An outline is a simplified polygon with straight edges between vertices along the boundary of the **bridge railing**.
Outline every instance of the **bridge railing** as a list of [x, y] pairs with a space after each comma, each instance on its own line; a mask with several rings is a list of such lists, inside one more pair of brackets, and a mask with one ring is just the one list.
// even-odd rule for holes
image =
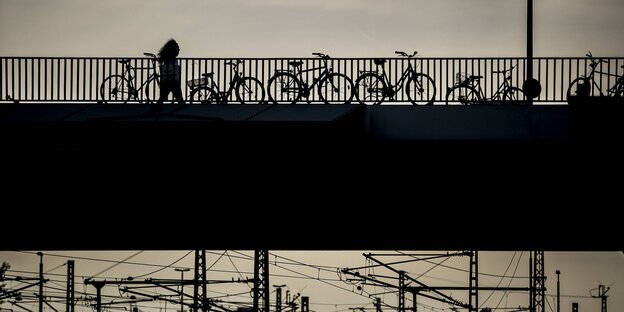
[[[100, 100], [99, 89], [104, 79], [110, 75], [123, 73], [124, 67], [119, 61], [129, 59], [131, 65], [137, 69], [132, 78], [135, 86], [140, 86], [155, 69], [150, 58], [142, 57], [0, 57], [0, 102], [81, 102], [96, 103]], [[445, 103], [447, 89], [456, 83], [457, 74], [483, 76], [480, 82], [486, 98], [492, 97], [506, 76], [492, 72], [515, 67], [511, 74], [511, 85], [521, 88], [526, 78], [526, 58], [516, 57], [475, 58], [417, 58], [411, 60], [391, 57], [383, 66], [392, 84], [398, 81], [410, 62], [416, 66], [416, 71], [427, 74], [433, 79], [436, 89], [435, 104]], [[290, 69], [288, 62], [293, 61], [303, 61], [302, 69], [322, 67], [322, 60], [318, 58], [180, 58], [183, 94], [188, 99], [191, 90], [186, 85], [186, 81], [200, 78], [202, 73], [212, 72], [221, 91], [226, 91], [233, 74], [232, 69], [225, 63], [234, 60], [243, 60], [238, 70], [245, 76], [257, 77], [267, 89], [268, 80], [277, 71]], [[541, 83], [542, 91], [535, 103], [566, 103], [566, 93], [571, 81], [589, 71], [590, 61], [586, 58], [538, 57], [532, 63], [534, 75]], [[347, 75], [355, 82], [362, 71], [372, 71], [382, 69], [373, 63], [375, 58], [331, 58], [328, 64], [333, 70]], [[595, 74], [596, 82], [604, 92], [614, 84], [623, 71], [624, 57], [601, 57], [608, 63], [600, 63], [596, 70], [607, 74]], [[393, 98], [384, 102], [409, 103], [407, 96], [402, 90]], [[309, 71], [302, 74], [304, 79], [310, 84], [321, 71]], [[320, 101], [315, 87], [307, 100], [302, 98], [302, 103]], [[152, 87], [150, 98], [157, 98], [156, 90]]]

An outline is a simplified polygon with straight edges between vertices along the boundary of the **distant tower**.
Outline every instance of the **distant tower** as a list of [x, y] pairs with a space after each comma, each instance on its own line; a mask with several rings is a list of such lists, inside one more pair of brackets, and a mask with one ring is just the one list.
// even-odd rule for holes
[[544, 251], [533, 251], [532, 263], [531, 282], [530, 305], [532, 312], [546, 312], [545, 307], [545, 289], [546, 291], [545, 282], [546, 278], [544, 274]]
[[206, 312], [210, 310], [207, 304], [206, 287], [206, 261], [205, 250], [196, 250], [195, 253], [194, 292], [193, 303], [193, 312]]
[[254, 265], [254, 273], [253, 306], [254, 312], [269, 312], [269, 255], [268, 250], [255, 250]]
[[405, 295], [406, 289], [405, 280], [406, 280], [404, 271], [400, 271], [399, 276], [399, 283], [398, 304], [398, 312], [406, 312], [405, 307]]
[[301, 299], [302, 299], [301, 304], [302, 304], [301, 308], [301, 312], [309, 312], [309, 297], [305, 296], [302, 296]]
[[600, 284], [598, 288], [599, 293], [598, 296], [596, 296], [592, 295], [593, 298], [600, 298], [601, 300], [601, 312], [607, 312], [607, 297], [609, 297], [605, 294], [609, 291], [610, 287], [606, 287], [605, 285]]
[[478, 251], [475, 250], [470, 253], [470, 260], [469, 293], [469, 300], [470, 312], [474, 312], [478, 311]]
[[67, 291], [66, 296], [66, 312], [74, 312], [74, 306], [75, 308], [74, 301], [75, 290], [74, 287], [74, 260], [68, 260], [67, 263], [67, 283], [66, 287]]

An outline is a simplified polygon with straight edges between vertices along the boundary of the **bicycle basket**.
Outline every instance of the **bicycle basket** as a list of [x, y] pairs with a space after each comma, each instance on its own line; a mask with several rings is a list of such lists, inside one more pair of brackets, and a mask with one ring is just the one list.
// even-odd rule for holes
[[191, 88], [199, 87], [200, 86], [207, 85], [208, 83], [208, 79], [204, 77], [203, 78], [195, 79], [187, 81], [187, 86]]

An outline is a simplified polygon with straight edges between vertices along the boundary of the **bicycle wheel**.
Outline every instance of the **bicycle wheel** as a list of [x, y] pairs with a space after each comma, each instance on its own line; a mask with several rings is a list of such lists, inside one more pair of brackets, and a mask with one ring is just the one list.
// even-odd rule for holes
[[505, 91], [503, 95], [503, 104], [524, 104], [526, 103], [526, 99], [524, 95], [524, 92], [519, 88], [515, 87], [511, 87]]
[[203, 86], [193, 89], [190, 95], [189, 104], [219, 104], [218, 93], [211, 88], [207, 86]]
[[[156, 79], [152, 78], [151, 80], [146, 83], [144, 87], [145, 89], [145, 102], [148, 104], [156, 104], [158, 100], [160, 97], [160, 87]], [[172, 98], [172, 94], [171, 93], [169, 93], [168, 98], [163, 101], [168, 103], [173, 101], [173, 99], [170, 102], [169, 98]]]
[[478, 104], [481, 99], [477, 91], [473, 88], [469, 86], [462, 85], [458, 85], [450, 88], [447, 93], [446, 98], [446, 105], [455, 104], [467, 105], [471, 105]]
[[295, 75], [285, 72], [278, 72], [268, 80], [268, 93], [270, 101], [277, 105], [280, 102], [284, 102], [289, 104], [293, 104], [297, 102], [300, 98], [302, 93], [301, 82], [297, 79]]
[[100, 87], [100, 98], [104, 104], [126, 104], [130, 98], [135, 92], [127, 79], [120, 75], [112, 75], [106, 78], [105, 78]]
[[406, 82], [405, 89], [409, 100], [415, 105], [429, 105], [433, 104], [436, 92], [435, 84], [432, 78], [425, 74], [420, 73], [416, 73], [413, 77]]
[[352, 80], [342, 73], [331, 73], [318, 82], [318, 89], [319, 97], [325, 104], [329, 104], [331, 102], [336, 102], [340, 104], [349, 104], [353, 98], [354, 94], [354, 88]]
[[236, 94], [238, 101], [242, 104], [248, 103], [259, 104], [263, 102], [265, 97], [265, 91], [263, 86], [261, 82], [257, 79], [253, 77], [243, 77], [239, 82], [236, 88]]
[[355, 88], [355, 96], [359, 103], [363, 105], [369, 104], [372, 105], [377, 105], [384, 101], [385, 95], [386, 85], [384, 81], [381, 77], [374, 73], [366, 73], [361, 75], [356, 79]]
[[567, 97], [568, 101], [572, 98], [576, 98], [592, 96], [597, 96], [601, 95], [601, 92], [596, 85], [592, 79], [587, 77], [579, 77], [572, 81], [568, 89], [567, 93]]

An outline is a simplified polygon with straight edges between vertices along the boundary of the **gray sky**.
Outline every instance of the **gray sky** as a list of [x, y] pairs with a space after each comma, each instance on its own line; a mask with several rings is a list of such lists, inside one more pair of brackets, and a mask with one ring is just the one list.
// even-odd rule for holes
[[[142, 52], [155, 51], [169, 38], [176, 38], [181, 46], [181, 57], [308, 57], [312, 52], [319, 51], [338, 57], [393, 56], [394, 50], [417, 51], [426, 56], [525, 56], [526, 0], [228, 0], [0, 0], [0, 56], [141, 56]], [[535, 0], [535, 56], [583, 56], [588, 49], [598, 56], [624, 56], [624, 41], [622, 37], [624, 0]]]
[[[349, 312], [350, 307], [373, 307], [367, 293], [384, 292], [382, 288], [364, 285], [361, 293], [356, 286], [340, 280], [335, 268], [363, 266], [367, 264], [361, 253], [370, 251], [271, 251], [270, 261], [271, 285], [285, 284], [291, 292], [310, 297], [311, 312]], [[570, 312], [572, 302], [579, 302], [581, 312], [600, 312], [600, 300], [591, 298], [589, 290], [597, 287], [600, 282], [611, 286], [608, 301], [609, 311], [624, 311], [624, 255], [620, 252], [545, 252], [545, 261], [547, 305], [546, 311], [551, 312], [555, 310], [556, 277], [555, 270], [561, 270], [561, 312]], [[179, 279], [181, 273], [174, 271], [174, 267], [193, 267], [193, 251], [111, 251], [103, 252], [74, 251], [60, 252], [48, 251], [44, 257], [44, 270], [53, 281], [48, 286], [64, 290], [66, 269], [63, 265], [70, 257], [76, 260], [76, 291], [94, 293], [93, 287], [82, 286], [83, 276], [94, 276], [107, 279], [133, 277], [138, 278], [166, 278]], [[526, 286], [528, 273], [528, 252], [479, 252], [480, 286]], [[395, 266], [428, 285], [437, 286], [467, 286], [468, 275], [464, 270], [468, 269], [468, 257], [454, 257], [446, 259], [436, 259], [433, 263], [417, 262]], [[217, 251], [207, 251], [208, 278], [223, 280], [253, 277], [252, 251]], [[0, 262], [5, 261], [11, 264], [9, 275], [33, 276], [38, 270], [39, 257], [32, 252], [0, 251]], [[528, 304], [528, 294], [515, 292], [506, 294], [497, 292], [490, 297], [490, 292], [484, 291], [479, 293], [481, 307], [517, 308]], [[244, 284], [209, 285], [208, 297], [221, 297], [223, 301], [251, 302], [250, 285]], [[139, 305], [140, 312], [175, 312], [180, 307], [160, 302], [146, 302]], [[419, 301], [419, 311], [434, 312], [452, 312], [447, 305], [421, 297]], [[381, 295], [383, 302], [396, 306], [397, 298], [396, 293]], [[116, 286], [109, 286], [102, 291], [107, 295], [119, 296], [120, 292]], [[452, 291], [447, 293], [459, 300], [467, 301], [466, 292]], [[361, 270], [361, 274], [370, 273], [385, 275], [396, 275], [379, 267], [373, 272]], [[24, 310], [5, 302], [0, 308], [20, 312]], [[409, 259], [405, 257], [378, 257], [387, 262]], [[37, 304], [24, 302], [25, 307], [37, 311]], [[90, 312], [82, 303], [76, 308], [77, 312]], [[115, 262], [133, 256], [126, 261], [132, 263], [115, 265]], [[114, 260], [110, 263], [79, 258]], [[53, 304], [61, 312], [64, 308], [63, 303]], [[149, 266], [145, 264], [166, 266], [176, 262], [173, 266], [163, 269], [159, 266]], [[185, 274], [185, 278], [192, 278], [191, 270]], [[48, 296], [56, 290], [46, 289]], [[192, 295], [192, 287], [184, 289]], [[54, 312], [46, 306], [44, 312]], [[8, 287], [17, 286], [10, 281]], [[407, 306], [412, 306], [410, 296]], [[384, 307], [385, 312], [393, 311]], [[274, 292], [270, 299], [274, 302]], [[104, 303], [112, 299], [105, 298]]]

